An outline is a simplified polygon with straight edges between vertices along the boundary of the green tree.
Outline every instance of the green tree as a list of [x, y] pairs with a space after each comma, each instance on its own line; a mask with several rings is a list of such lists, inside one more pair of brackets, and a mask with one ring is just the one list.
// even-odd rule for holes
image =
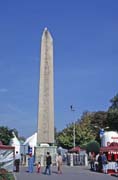
[[91, 152], [95, 152], [97, 155], [99, 153], [100, 147], [99, 143], [96, 141], [92, 141], [90, 142], [86, 145], [86, 147], [87, 153]]
[[108, 122], [110, 129], [111, 130], [118, 131], [118, 94], [117, 94], [110, 100], [111, 104], [111, 105], [108, 110], [108, 117], [107, 115]]
[[110, 101], [111, 103], [111, 107], [110, 105], [109, 110], [113, 110], [117, 109], [118, 111], [118, 94], [116, 94]]
[[91, 121], [91, 126], [92, 124], [93, 128], [96, 126], [101, 127], [99, 128], [104, 128], [108, 126], [107, 116], [107, 112], [103, 111], [97, 111], [99, 112], [94, 112], [93, 115], [93, 117]]
[[[80, 120], [77, 120], [75, 123], [75, 138], [76, 136], [75, 142], [76, 146], [84, 146], [84, 147], [90, 142], [96, 140], [99, 144], [101, 140], [100, 139], [99, 132], [100, 128], [106, 129], [104, 128], [109, 127], [109, 130], [113, 130], [118, 131], [118, 94], [117, 94], [109, 101], [111, 102], [111, 106], [109, 107], [108, 111], [103, 111], [91, 112], [87, 112], [89, 111], [84, 112]], [[55, 133], [56, 135], [56, 140], [57, 146], [61, 146], [65, 148], [69, 148], [73, 147], [73, 135], [74, 123], [67, 125], [67, 127], [61, 131]], [[94, 128], [97, 127], [98, 127], [98, 129]]]
[[12, 130], [7, 127], [1, 126], [0, 129], [0, 142], [1, 140], [4, 145], [9, 145], [9, 143], [11, 139], [12, 138], [13, 138]]
[[97, 111], [99, 112], [95, 112], [94, 111], [93, 116], [91, 120], [91, 126], [93, 133], [95, 136], [95, 140], [100, 143], [101, 141], [99, 133], [101, 128], [104, 129], [109, 126], [107, 118], [108, 114], [108, 112], [102, 111]]
[[93, 113], [88, 112], [84, 112], [81, 118], [81, 121], [77, 123], [79, 124], [75, 125], [77, 126], [76, 129], [76, 144], [80, 146], [83, 146], [81, 145], [86, 144], [90, 141], [95, 139], [95, 135], [94, 134], [91, 126], [91, 122], [93, 117]]
[[69, 149], [72, 147], [73, 147], [73, 127], [71, 124], [70, 126], [66, 126], [68, 127], [62, 130], [62, 131], [57, 133], [57, 137], [56, 140], [57, 146], [60, 146], [64, 148]]
[[[92, 113], [87, 113], [89, 112], [85, 113], [84, 111], [82, 118], [81, 117], [81, 121], [76, 121], [75, 124], [75, 144], [76, 146], [80, 146], [84, 144], [86, 144], [90, 141], [95, 139], [95, 136], [91, 127], [91, 119], [93, 115]], [[66, 127], [66, 128], [61, 131], [62, 132], [57, 133], [57, 145], [60, 146], [61, 146], [68, 149], [73, 147], [73, 137], [74, 123], [70, 124]]]

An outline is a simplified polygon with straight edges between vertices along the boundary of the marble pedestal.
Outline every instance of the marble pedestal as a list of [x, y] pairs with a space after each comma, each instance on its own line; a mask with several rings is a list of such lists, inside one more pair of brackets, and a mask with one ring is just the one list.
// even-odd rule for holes
[[56, 146], [52, 146], [46, 147], [37, 146], [36, 148], [35, 146], [34, 153], [35, 159], [35, 163], [39, 162], [40, 160], [41, 166], [45, 166], [46, 164], [46, 160], [45, 162], [46, 158], [47, 152], [50, 152], [50, 154], [52, 158], [52, 165], [56, 165], [56, 161], [57, 151], [57, 147]]

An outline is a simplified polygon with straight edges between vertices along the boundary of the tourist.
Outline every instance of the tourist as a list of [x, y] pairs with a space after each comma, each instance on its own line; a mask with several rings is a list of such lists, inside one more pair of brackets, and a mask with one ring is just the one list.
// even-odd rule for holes
[[95, 171], [98, 171], [98, 161], [99, 153], [98, 153], [95, 158]]
[[90, 157], [90, 169], [93, 171], [95, 168], [95, 163], [94, 165], [95, 161], [95, 153], [93, 152], [91, 152]]
[[113, 152], [111, 155], [111, 161], [114, 162], [115, 160]]
[[21, 158], [21, 160], [20, 164], [23, 165], [23, 154], [21, 152], [21, 156], [20, 154]]
[[37, 173], [40, 173], [41, 165], [39, 161], [36, 166], [37, 168]]
[[16, 151], [15, 158], [15, 172], [19, 172], [20, 160], [20, 156], [18, 152], [19, 151]]
[[58, 174], [62, 174], [62, 157], [60, 152], [59, 152], [57, 157], [56, 160], [57, 164], [57, 168]]
[[28, 163], [28, 172], [32, 173], [33, 171], [34, 159], [32, 155], [33, 154], [29, 154]]
[[105, 153], [103, 153], [102, 157], [102, 161], [103, 171], [106, 175], [107, 173], [107, 165], [108, 163], [107, 158]]
[[98, 157], [98, 172], [102, 172], [103, 167], [102, 166], [102, 154], [101, 151]]
[[46, 166], [44, 174], [47, 174], [47, 171], [50, 176], [51, 174], [51, 166], [52, 162], [50, 153], [48, 152], [47, 151], [46, 162]]

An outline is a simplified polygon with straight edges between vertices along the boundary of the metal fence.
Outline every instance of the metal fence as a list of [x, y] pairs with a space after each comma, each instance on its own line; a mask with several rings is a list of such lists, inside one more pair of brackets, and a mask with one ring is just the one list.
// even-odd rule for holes
[[4, 146], [0, 146], [0, 169], [4, 169], [8, 171], [9, 172], [13, 172], [14, 166], [14, 147], [8, 146], [2, 145]]
[[80, 166], [78, 165], [85, 166], [86, 164], [86, 155], [74, 154], [69, 154], [71, 153], [67, 154], [67, 165], [72, 166], [70, 165], [76, 166]]

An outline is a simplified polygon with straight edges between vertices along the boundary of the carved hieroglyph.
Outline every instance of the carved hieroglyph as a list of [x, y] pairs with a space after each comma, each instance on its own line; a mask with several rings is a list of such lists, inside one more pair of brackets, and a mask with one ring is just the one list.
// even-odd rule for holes
[[54, 99], [53, 80], [53, 73], [54, 75], [53, 68], [53, 40], [51, 36], [51, 35], [47, 29], [46, 27], [43, 32], [41, 43], [41, 48], [40, 67], [40, 74], [39, 93], [39, 98], [38, 117], [38, 128], [37, 139], [37, 143], [38, 145], [42, 143], [49, 143], [53, 144], [54, 142]]

